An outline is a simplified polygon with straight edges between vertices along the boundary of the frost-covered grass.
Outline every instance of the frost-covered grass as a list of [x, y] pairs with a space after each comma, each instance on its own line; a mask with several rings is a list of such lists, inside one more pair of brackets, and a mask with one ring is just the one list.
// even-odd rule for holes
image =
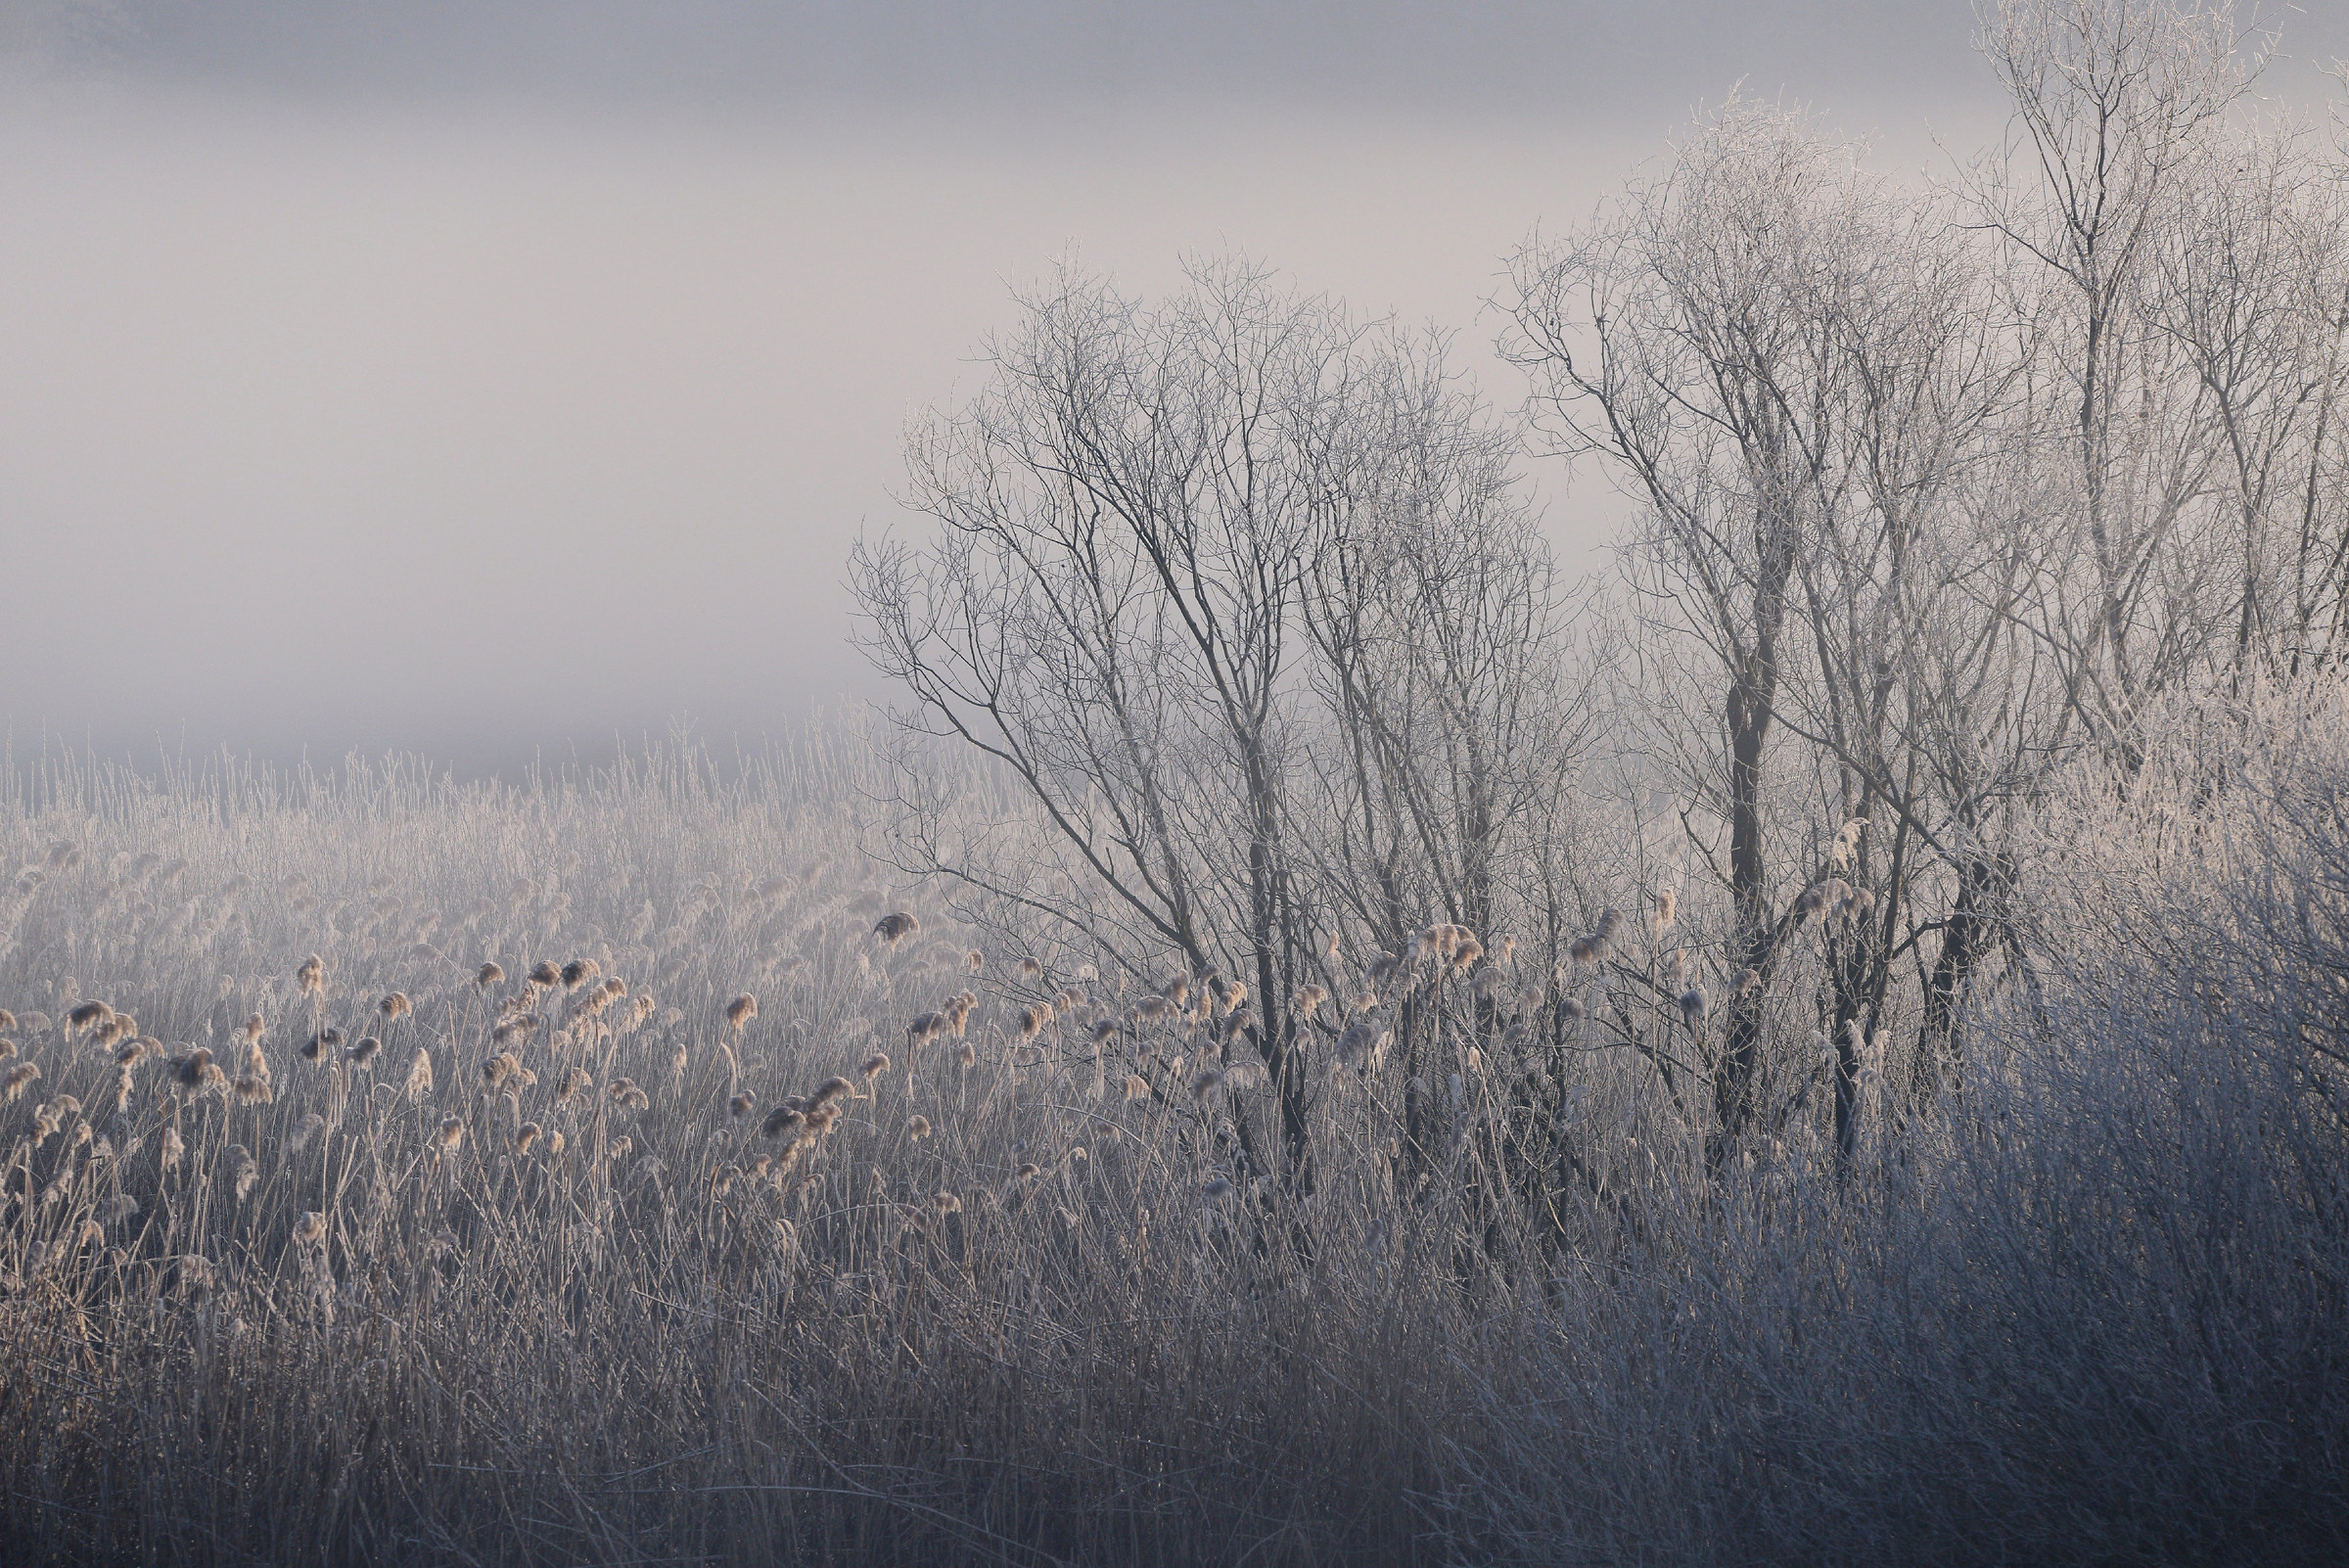
[[[1264, 1086], [1212, 1043], [1214, 1022], [1141, 1015], [1155, 984], [1061, 938], [1009, 946], [861, 854], [865, 754], [837, 737], [723, 783], [680, 757], [574, 784], [458, 790], [392, 767], [305, 782], [224, 772], [146, 783], [112, 770], [20, 773], [0, 810], [0, 995], [25, 1080], [0, 1107], [0, 1527], [13, 1560], [270, 1561], [2325, 1561], [2349, 1551], [2348, 1237], [2339, 1113], [2349, 725], [2321, 706], [2157, 754], [2127, 806], [2095, 778], [2053, 813], [2035, 874], [2034, 967], [1973, 1009], [1962, 1096], [1883, 1124], [1841, 1177], [1811, 1133], [1757, 1146], [1714, 1179], [1628, 1065], [1603, 1052], [1545, 1065], [1580, 1161], [1521, 1213], [1493, 1196], [1532, 1139], [1490, 1033], [1420, 1158], [1396, 1149], [1391, 1059], [1318, 1065], [1310, 1192], [1254, 1179], [1247, 1142], [1275, 1136]], [[1536, 973], [1487, 992], [1430, 978], [1429, 1028], [1465, 1039], [1503, 1025], [1490, 997], [1552, 984]], [[769, 1115], [838, 1074], [850, 1086], [829, 1129]], [[892, 946], [873, 927], [902, 909], [922, 924]], [[967, 990], [968, 1018], [921, 1023]]]

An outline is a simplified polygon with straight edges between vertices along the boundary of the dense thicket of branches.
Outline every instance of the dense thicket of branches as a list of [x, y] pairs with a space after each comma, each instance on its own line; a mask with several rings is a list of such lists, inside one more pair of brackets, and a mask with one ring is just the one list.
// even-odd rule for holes
[[[1984, 14], [1980, 44], [2014, 107], [2006, 142], [1922, 188], [1868, 172], [1859, 149], [1803, 112], [1734, 97], [1690, 124], [1658, 173], [1632, 181], [1594, 221], [1512, 256], [1502, 351], [1529, 374], [1531, 445], [1618, 485], [1633, 524], [1614, 584], [1563, 604], [1516, 490], [1514, 435], [1445, 376], [1441, 344], [1408, 340], [1225, 261], [1156, 308], [1075, 275], [1030, 300], [979, 402], [936, 421], [914, 446], [913, 503], [944, 526], [934, 539], [868, 546], [857, 565], [875, 657], [912, 695], [909, 729], [970, 740], [1006, 764], [1047, 812], [1065, 879], [1049, 894], [972, 834], [943, 843], [940, 800], [909, 800], [900, 846], [1153, 986], [1175, 970], [1244, 975], [1254, 993], [1239, 1030], [1281, 1083], [1288, 1163], [1301, 1162], [1313, 1086], [1298, 1040], [1361, 1023], [1399, 1047], [1400, 1163], [1432, 1158], [1440, 1086], [1475, 1062], [1530, 1112], [1556, 1100], [1561, 1051], [1628, 1051], [1716, 1169], [1748, 1145], [1818, 1133], [1848, 1166], [1864, 1135], [1867, 1082], [1888, 1131], [1963, 1084], [1960, 1013], [1998, 988], [2034, 985], [2048, 938], [2016, 917], [2017, 841], [2056, 769], [2085, 753], [2134, 767], [2172, 698], [2239, 700], [2255, 683], [2336, 679], [2348, 604], [2349, 166], [2339, 141], [2251, 96], [2273, 39], [2217, 11], [2124, 0], [2030, 0]], [[1458, 925], [1512, 971], [1445, 1025], [1434, 1007]], [[1527, 1199], [1574, 1167], [1570, 1149], [1506, 1158]], [[1588, 826], [1619, 811], [1644, 825], [1609, 844]], [[1311, 984], [1334, 998], [1308, 1023], [1293, 1001]]]

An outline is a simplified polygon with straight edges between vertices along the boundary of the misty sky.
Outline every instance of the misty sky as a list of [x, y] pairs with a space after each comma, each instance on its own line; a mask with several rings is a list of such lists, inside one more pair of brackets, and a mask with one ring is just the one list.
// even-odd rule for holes
[[[275, 758], [418, 750], [472, 773], [543, 756], [592, 759], [683, 717], [719, 748], [790, 729], [815, 705], [884, 695], [845, 644], [844, 555], [859, 529], [888, 527], [906, 418], [974, 385], [973, 344], [1009, 317], [1008, 293], [1071, 251], [1135, 289], [1164, 288], [1183, 252], [1240, 248], [1363, 308], [1451, 324], [1488, 394], [1513, 404], [1520, 387], [1489, 354], [1497, 258], [1535, 225], [1573, 222], [1688, 114], [1731, 85], [1819, 104], [1905, 168], [1992, 135], [2003, 118], [1961, 3], [1656, 4], [988, 4], [161, 0], [108, 5], [0, 2], [0, 718], [19, 757], [56, 738], [140, 759], [220, 746]], [[1589, 566], [1615, 503], [1548, 477], [1542, 495], [1569, 568]], [[2349, 55], [2349, 19], [2287, 17], [2287, 52]], [[2287, 65], [2270, 86], [2314, 101], [2313, 73]]]

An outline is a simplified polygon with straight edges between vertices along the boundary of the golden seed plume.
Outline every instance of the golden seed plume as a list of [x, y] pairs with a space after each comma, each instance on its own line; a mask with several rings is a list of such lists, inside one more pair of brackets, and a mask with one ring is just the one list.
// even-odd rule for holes
[[567, 1069], [564, 1080], [555, 1102], [558, 1106], [569, 1104], [592, 1092], [594, 1088], [594, 1079], [581, 1067], [574, 1065]]
[[324, 1214], [317, 1211], [302, 1211], [293, 1229], [293, 1239], [299, 1244], [306, 1246], [319, 1244], [325, 1239], [327, 1232], [327, 1222]]
[[231, 1144], [222, 1153], [222, 1169], [232, 1187], [236, 1200], [241, 1203], [248, 1197], [257, 1178], [257, 1166], [250, 1152], [242, 1144]]
[[887, 1052], [877, 1052], [865, 1061], [859, 1070], [861, 1075], [868, 1083], [890, 1068], [891, 1060]]
[[462, 1120], [454, 1116], [443, 1118], [434, 1141], [438, 1148], [444, 1152], [454, 1152], [464, 1142], [466, 1128]]
[[306, 958], [297, 970], [297, 980], [300, 992], [305, 994], [322, 994], [325, 986], [326, 968], [321, 957], [314, 953]]
[[506, 977], [505, 971], [494, 961], [486, 961], [480, 966], [475, 977], [476, 986], [485, 989], [502, 983]]
[[735, 1093], [729, 1100], [729, 1111], [731, 1116], [738, 1119], [748, 1114], [756, 1106], [756, 1097], [747, 1091]]
[[758, 1005], [755, 997], [747, 992], [737, 996], [726, 1005], [724, 1017], [729, 1026], [739, 1032], [758, 1015]]
[[907, 1131], [912, 1140], [918, 1141], [931, 1135], [933, 1129], [927, 1118], [917, 1114], [910, 1118], [907, 1125]]

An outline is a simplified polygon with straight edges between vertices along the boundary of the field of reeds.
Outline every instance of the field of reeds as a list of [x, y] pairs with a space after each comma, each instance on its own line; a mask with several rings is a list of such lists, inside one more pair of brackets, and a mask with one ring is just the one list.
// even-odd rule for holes
[[[1966, 1091], [1835, 1167], [1817, 1116], [1718, 1172], [1659, 1109], [1645, 1066], [1597, 1049], [1540, 1062], [1535, 1091], [1497, 1083], [1514, 1019], [1652, 984], [1670, 912], [1634, 900], [1587, 911], [1601, 951], [1539, 969], [1504, 933], [1434, 932], [1407, 953], [1343, 953], [1349, 992], [1318, 1002], [1310, 1190], [1273, 1191], [1246, 1150], [1276, 1135], [1261, 1074], [1224, 1048], [1238, 987], [1220, 976], [1131, 974], [1078, 946], [962, 923], [948, 888], [898, 881], [860, 847], [871, 763], [841, 736], [722, 779], [685, 755], [529, 787], [459, 787], [403, 767], [354, 764], [329, 778], [20, 766], [0, 804], [0, 1537], [9, 1562], [2319, 1562], [2349, 1555], [2349, 1201], [2337, 1095], [2349, 996], [2349, 723], [2333, 709], [2245, 745], [2222, 802], [2188, 753], [2126, 799], [2084, 779], [2033, 863], [2048, 960], [1968, 1027]], [[1357, 1024], [1381, 987], [1457, 1056], [1417, 1159], [1402, 1158], [1395, 1041]], [[1497, 1198], [1530, 1104], [1574, 1156], [1537, 1205]]]

